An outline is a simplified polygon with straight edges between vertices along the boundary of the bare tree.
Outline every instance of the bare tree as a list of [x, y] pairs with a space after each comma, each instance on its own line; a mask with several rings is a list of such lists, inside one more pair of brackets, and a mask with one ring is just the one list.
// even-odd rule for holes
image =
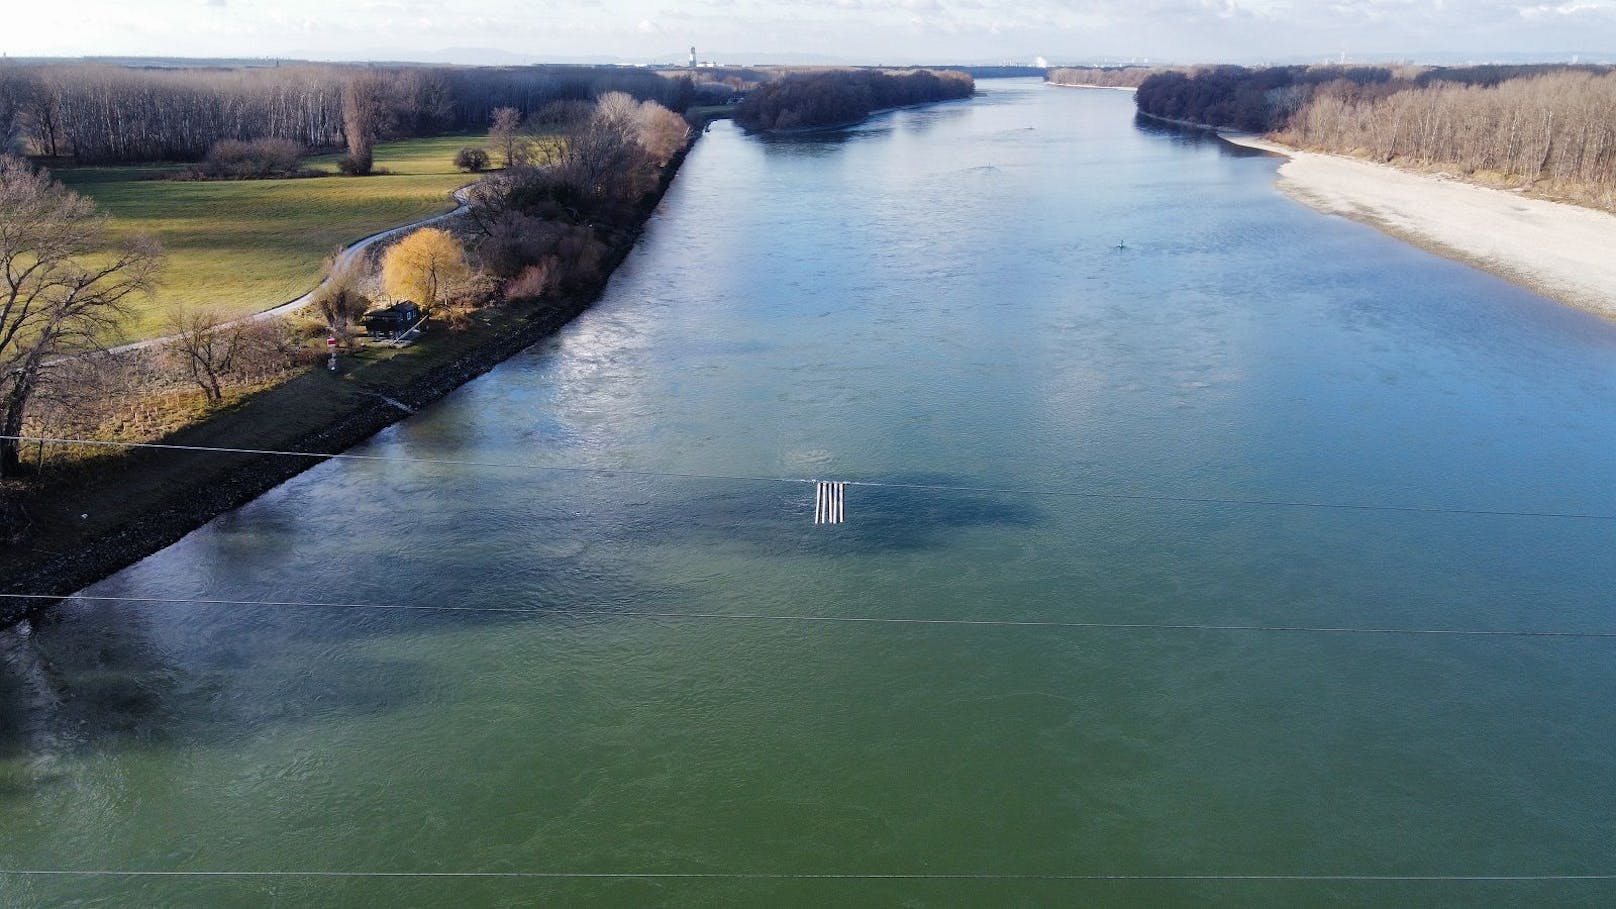
[[332, 258], [327, 278], [313, 299], [314, 307], [323, 319], [330, 334], [346, 345], [352, 335], [355, 323], [371, 305], [371, 301], [363, 292], [365, 269], [362, 256], [343, 261], [339, 255]]
[[521, 111], [514, 107], [501, 107], [493, 110], [490, 136], [502, 154], [505, 167], [509, 168], [521, 164], [523, 140], [521, 132], [523, 116]]
[[558, 172], [584, 196], [598, 198], [635, 196], [643, 188], [638, 178], [648, 157], [639, 142], [641, 120], [637, 102], [624, 92], [611, 92], [601, 96], [592, 117], [568, 130]]
[[353, 76], [344, 84], [342, 102], [344, 136], [349, 154], [342, 164], [344, 172], [354, 175], [369, 175], [373, 169], [374, 146], [382, 129], [386, 114], [383, 81], [377, 76], [369, 73]]
[[104, 222], [92, 203], [15, 157], [0, 156], [0, 325], [0, 478], [20, 471], [18, 444], [29, 399], [55, 361], [100, 349], [115, 332], [130, 295], [149, 290], [160, 259], [152, 242], [139, 239], [118, 250], [107, 251]]
[[170, 353], [181, 361], [190, 378], [204, 393], [209, 404], [215, 406], [222, 402], [224, 378], [233, 368], [244, 338], [242, 323], [222, 321], [211, 309], [180, 306], [170, 312], [169, 327], [173, 333], [165, 346]]

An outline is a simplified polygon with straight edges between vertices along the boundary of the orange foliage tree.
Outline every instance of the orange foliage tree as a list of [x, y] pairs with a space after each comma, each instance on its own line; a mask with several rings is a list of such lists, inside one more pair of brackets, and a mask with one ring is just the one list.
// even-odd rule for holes
[[382, 283], [388, 294], [396, 298], [412, 300], [425, 308], [443, 303], [469, 279], [471, 273], [461, 244], [448, 232], [435, 228], [422, 228], [411, 233], [387, 251], [382, 264]]

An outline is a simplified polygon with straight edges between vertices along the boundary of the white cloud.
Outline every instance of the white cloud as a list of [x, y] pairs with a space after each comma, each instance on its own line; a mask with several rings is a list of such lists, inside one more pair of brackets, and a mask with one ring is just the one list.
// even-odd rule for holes
[[[77, 0], [71, 3], [17, 4], [0, 39], [0, 50], [15, 56], [41, 53], [364, 57], [369, 51], [429, 56], [449, 47], [488, 48], [540, 58], [594, 54], [674, 61], [691, 42], [726, 54], [831, 55], [851, 60], [1029, 59], [1039, 54], [1060, 62], [1105, 56], [1199, 61], [1315, 54], [1350, 47], [1355, 54], [1443, 52], [1481, 57], [1506, 52], [1616, 52], [1616, 0], [1022, 0], [611, 0], [555, 0], [542, 6], [523, 0], [480, 0], [474, 11], [445, 7], [440, 0], [144, 0]], [[224, 14], [199, 16], [199, 5]]]

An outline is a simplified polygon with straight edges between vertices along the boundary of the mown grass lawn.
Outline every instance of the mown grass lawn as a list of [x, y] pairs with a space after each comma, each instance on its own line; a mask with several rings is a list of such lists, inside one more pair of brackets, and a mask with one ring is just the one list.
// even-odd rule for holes
[[157, 295], [137, 302], [124, 333], [126, 341], [164, 334], [169, 303], [210, 306], [229, 317], [261, 311], [300, 296], [318, 284], [324, 259], [334, 250], [370, 234], [454, 208], [451, 192], [474, 178], [453, 168], [454, 153], [467, 144], [486, 145], [484, 136], [448, 136], [379, 144], [374, 159], [390, 174], [356, 178], [335, 175], [337, 155], [310, 158], [309, 165], [330, 172], [334, 176], [289, 180], [243, 181], [176, 181], [162, 178], [183, 168], [170, 166], [61, 168], [54, 176], [96, 201], [118, 234], [144, 232], [156, 236], [164, 246], [166, 261]]

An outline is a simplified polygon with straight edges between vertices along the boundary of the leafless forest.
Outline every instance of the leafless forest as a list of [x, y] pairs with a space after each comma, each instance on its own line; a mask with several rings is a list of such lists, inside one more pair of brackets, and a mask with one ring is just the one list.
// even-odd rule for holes
[[1046, 73], [1046, 80], [1057, 85], [1137, 88], [1148, 76], [1165, 70], [1144, 66], [1053, 68]]
[[1528, 190], [1538, 195], [1616, 211], [1616, 71], [1608, 67], [1546, 65], [1538, 66], [1416, 67], [1278, 67], [1261, 69], [1221, 66], [1185, 71], [1156, 71], [1141, 82], [1135, 99], [1141, 111], [1154, 116], [1263, 133], [1296, 147], [1357, 156], [1421, 170], [1445, 171], [1491, 185]]
[[[614, 67], [539, 67], [495, 68], [338, 66], [314, 64], [255, 68], [138, 69], [102, 64], [0, 64], [0, 151], [51, 158], [72, 157], [82, 164], [201, 160], [220, 140], [286, 139], [310, 149], [348, 148], [356, 154], [374, 140], [486, 129], [496, 108], [513, 108], [527, 115], [557, 100], [591, 100], [612, 90], [683, 111], [696, 91], [687, 76], [666, 77], [646, 70]], [[356, 126], [368, 135], [352, 136]]]
[[1337, 83], [1323, 88], [1276, 136], [1283, 141], [1301, 147], [1363, 156], [1378, 161], [1429, 169], [1451, 170], [1491, 183], [1532, 186], [1546, 194], [1616, 211], [1616, 72], [1598, 73], [1568, 71], [1511, 79], [1489, 86], [1434, 81], [1423, 87], [1385, 93]]
[[860, 121], [876, 110], [913, 104], [970, 97], [975, 89], [974, 78], [959, 70], [917, 70], [897, 71], [833, 69], [790, 73], [753, 89], [735, 109], [735, 121], [751, 130], [783, 130], [828, 127]]

